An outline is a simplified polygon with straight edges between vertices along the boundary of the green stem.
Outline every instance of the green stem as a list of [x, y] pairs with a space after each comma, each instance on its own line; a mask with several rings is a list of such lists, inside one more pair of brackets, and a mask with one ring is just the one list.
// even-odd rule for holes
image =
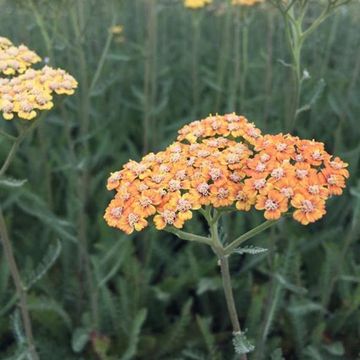
[[199, 86], [199, 63], [198, 59], [199, 55], [198, 52], [199, 47], [200, 31], [200, 24], [201, 18], [197, 17], [200, 15], [197, 12], [192, 15], [192, 28], [193, 32], [192, 41], [191, 64], [192, 86], [193, 113], [193, 116], [196, 117], [198, 116], [199, 102], [199, 93], [200, 95]]
[[[91, 96], [92, 93], [95, 87], [100, 76], [100, 75], [105, 63], [106, 57], [109, 51], [113, 36], [113, 33], [109, 30], [108, 34], [102, 53], [95, 72], [89, 87], [89, 95]], [[112, 22], [111, 27], [115, 25], [116, 23], [116, 17], [114, 14]]]
[[230, 38], [230, 31], [232, 6], [228, 0], [226, 6], [225, 22], [223, 26], [222, 40], [221, 42], [222, 46], [219, 52], [218, 68], [217, 73], [217, 78], [218, 90], [215, 103], [215, 110], [219, 110], [221, 103], [222, 95], [224, 92], [224, 81], [226, 66], [228, 61], [229, 53], [229, 47], [232, 42]]
[[167, 227], [163, 230], [175, 235], [181, 239], [189, 241], [193, 241], [203, 243], [209, 245], [210, 247], [212, 243], [211, 242], [210, 238], [186, 232], [173, 227]]
[[15, 285], [17, 296], [19, 300], [19, 305], [21, 313], [25, 334], [30, 355], [31, 355], [31, 360], [39, 360], [39, 357], [36, 351], [34, 341], [30, 316], [28, 307], [27, 302], [27, 294], [22, 283], [19, 270], [15, 259], [10, 239], [8, 235], [6, 224], [3, 215], [1, 208], [0, 209], [0, 235], [4, 250], [4, 254], [8, 264], [13, 281]]
[[5, 174], [7, 170], [11, 164], [17, 152], [20, 145], [29, 133], [35, 129], [40, 123], [45, 116], [44, 117], [44, 112], [38, 119], [34, 120], [33, 121], [31, 125], [24, 130], [22, 130], [18, 136], [19, 137], [16, 137], [14, 142], [2, 166], [0, 169], [0, 177], [5, 175]]
[[236, 239], [228, 245], [225, 247], [224, 251], [226, 255], [230, 255], [233, 251], [243, 243], [246, 241], [262, 232], [268, 228], [276, 224], [280, 221], [280, 219], [278, 220], [268, 220], [247, 232]]
[[241, 112], [244, 113], [245, 109], [244, 111], [245, 105], [244, 107], [246, 88], [246, 84], [248, 69], [248, 30], [249, 22], [246, 18], [247, 14], [244, 10], [243, 17], [244, 25], [242, 31], [242, 73], [240, 85], [240, 104]]
[[[221, 271], [222, 281], [225, 298], [229, 315], [232, 325], [234, 335], [241, 334], [241, 328], [236, 308], [231, 281], [231, 277], [229, 267], [228, 256], [226, 255], [218, 234], [218, 221], [214, 221], [210, 214], [208, 224], [209, 224], [211, 237], [212, 245], [213, 250], [218, 257], [220, 265]], [[240, 359], [243, 360], [247, 360], [247, 355], [243, 354]], [[216, 211], [215, 216], [216, 218]]]

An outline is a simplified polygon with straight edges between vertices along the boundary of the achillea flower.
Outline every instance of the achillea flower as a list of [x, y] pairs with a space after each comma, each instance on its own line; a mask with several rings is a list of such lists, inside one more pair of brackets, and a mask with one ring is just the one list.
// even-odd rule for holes
[[[8, 75], [14, 75], [17, 71], [21, 74], [11, 78], [0, 78], [0, 110], [6, 120], [12, 120], [15, 114], [20, 118], [28, 120], [35, 118], [38, 110], [50, 110], [53, 106], [53, 93], [59, 94], [72, 95], [77, 86], [77, 82], [71, 75], [67, 74], [64, 70], [56, 69], [46, 66], [39, 70], [35, 70], [27, 67], [40, 60], [38, 56], [22, 45], [18, 48], [15, 48], [10, 41], [4, 38], [0, 38], [0, 71]], [[13, 61], [9, 61], [9, 54], [17, 58]], [[15, 66], [15, 60], [18, 64]]]
[[12, 44], [10, 40], [0, 37], [0, 73], [3, 73], [5, 75], [14, 75], [17, 73], [23, 73], [28, 68], [34, 64], [39, 62], [41, 59], [36, 53], [28, 49], [25, 45], [21, 45], [17, 47]]
[[131, 161], [124, 165], [123, 169], [110, 174], [107, 186], [108, 190], [116, 190], [116, 195], [109, 205], [104, 216], [108, 224], [129, 233], [147, 226], [149, 218], [153, 216], [156, 228], [162, 229], [169, 225], [180, 229], [188, 219], [192, 219], [192, 212], [204, 206], [211, 206], [217, 208], [226, 207], [239, 210], [248, 211], [253, 207], [264, 212], [264, 217], [269, 220], [276, 220], [286, 212], [293, 211], [293, 218], [305, 225], [320, 219], [325, 213], [325, 201], [332, 195], [340, 195], [345, 185], [345, 180], [349, 175], [346, 164], [337, 157], [333, 157], [325, 151], [324, 144], [311, 140], [302, 140], [289, 134], [265, 135], [244, 117], [233, 114], [210, 116], [200, 121], [195, 121], [181, 128], [177, 140], [164, 151], [147, 155], [139, 162]]
[[232, 5], [238, 5], [247, 6], [251, 6], [255, 5], [259, 3], [261, 3], [265, 0], [232, 0]]
[[193, 9], [197, 9], [202, 8], [211, 3], [213, 1], [211, 0], [184, 0], [184, 5], [186, 8]]

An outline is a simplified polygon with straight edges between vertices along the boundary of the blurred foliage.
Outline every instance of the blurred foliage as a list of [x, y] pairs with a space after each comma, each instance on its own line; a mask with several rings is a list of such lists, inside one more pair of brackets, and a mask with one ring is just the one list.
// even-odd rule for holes
[[[127, 237], [106, 226], [101, 216], [111, 195], [104, 188], [110, 170], [119, 169], [128, 158], [138, 159], [146, 152], [159, 150], [175, 138], [177, 129], [185, 123], [212, 113], [236, 112], [245, 115], [265, 131], [272, 133], [284, 131], [291, 109], [292, 84], [289, 53], [281, 15], [269, 3], [249, 8], [232, 7], [220, 0], [199, 11], [186, 10], [180, 0], [0, 0], [0, 35], [8, 37], [15, 43], [25, 43], [54, 66], [60, 66], [76, 77], [80, 84], [76, 96], [59, 103], [23, 147], [8, 172], [9, 178], [0, 181], [0, 199], [23, 278], [27, 286], [35, 339], [41, 359], [122, 359], [234, 359], [229, 322], [215, 258], [207, 248], [196, 244], [186, 244], [169, 234], [148, 229], [142, 233]], [[286, 219], [276, 228], [256, 238], [251, 245], [269, 249], [264, 253], [235, 255], [230, 259], [234, 290], [241, 321], [247, 329], [246, 336], [256, 348], [249, 359], [355, 359], [360, 356], [360, 245], [359, 238], [360, 202], [359, 142], [360, 134], [360, 8], [358, 0], [334, 12], [307, 41], [303, 48], [302, 63], [306, 73], [300, 103], [304, 107], [298, 117], [294, 133], [302, 137], [324, 141], [329, 152], [337, 154], [350, 164], [351, 177], [344, 195], [329, 201], [327, 216], [317, 224], [305, 227]], [[0, 251], [0, 359], [27, 359], [22, 330], [8, 268]], [[234, 215], [222, 223], [223, 230], [231, 239], [260, 223], [260, 213]], [[305, 23], [310, 23], [317, 14], [320, 1], [311, 0]], [[5, 137], [0, 139], [0, 159], [4, 159], [11, 144]], [[188, 225], [195, 234], [205, 231], [204, 225], [196, 218]], [[17, 123], [1, 121], [0, 128], [11, 134]], [[116, 25], [123, 25], [123, 32], [109, 30]]]

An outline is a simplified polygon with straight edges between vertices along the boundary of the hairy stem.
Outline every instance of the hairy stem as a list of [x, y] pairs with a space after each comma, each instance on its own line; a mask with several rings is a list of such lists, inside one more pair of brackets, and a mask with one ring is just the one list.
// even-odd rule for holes
[[31, 360], [38, 360], [39, 357], [36, 351], [33, 335], [31, 321], [29, 312], [27, 304], [27, 294], [22, 283], [19, 270], [15, 259], [10, 239], [8, 234], [4, 217], [0, 207], [0, 235], [4, 250], [4, 254], [8, 264], [13, 281], [15, 285], [17, 296], [19, 300], [19, 306], [23, 323], [25, 334], [30, 355], [31, 355]]

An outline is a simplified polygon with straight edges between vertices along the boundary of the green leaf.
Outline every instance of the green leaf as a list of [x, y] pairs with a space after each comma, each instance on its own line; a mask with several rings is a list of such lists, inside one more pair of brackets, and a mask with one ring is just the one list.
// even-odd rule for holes
[[283, 287], [286, 288], [286, 289], [298, 294], [305, 294], [307, 293], [307, 289], [295, 285], [289, 282], [285, 277], [278, 273], [275, 273], [274, 276]]
[[56, 239], [56, 243], [50, 245], [45, 255], [34, 271], [32, 273], [25, 282], [25, 289], [28, 290], [38, 281], [43, 277], [54, 264], [59, 256], [61, 252], [61, 243], [60, 241]]
[[236, 353], [241, 355], [246, 354], [252, 352], [255, 348], [246, 337], [245, 333], [244, 332], [241, 332], [234, 334], [233, 341], [234, 348]]
[[278, 348], [274, 350], [270, 356], [270, 359], [273, 360], [285, 360], [285, 357], [284, 359], [283, 354], [281, 348]]
[[141, 330], [143, 324], [146, 319], [147, 315], [147, 309], [144, 308], [139, 311], [134, 320], [130, 334], [128, 347], [126, 351], [121, 358], [121, 360], [129, 360], [133, 358], [136, 354]]
[[254, 246], [252, 245], [249, 246], [241, 247], [234, 250], [233, 249], [233, 253], [236, 253], [241, 255], [244, 254], [251, 254], [253, 255], [266, 252], [268, 251], [268, 249]]
[[76, 328], [72, 336], [72, 350], [77, 353], [79, 353], [84, 349], [88, 342], [90, 338], [90, 334], [89, 329], [85, 328]]
[[215, 291], [221, 287], [221, 282], [220, 278], [210, 278], [206, 277], [201, 279], [200, 280], [198, 284], [197, 291], [197, 295], [201, 295], [206, 292], [209, 291]]
[[0, 186], [13, 188], [17, 188], [23, 186], [27, 181], [27, 179], [16, 179], [8, 177], [4, 177], [0, 178]]
[[328, 345], [323, 345], [323, 347], [326, 351], [332, 355], [337, 356], [342, 356], [346, 353], [345, 352], [343, 345], [340, 341], [338, 341]]

